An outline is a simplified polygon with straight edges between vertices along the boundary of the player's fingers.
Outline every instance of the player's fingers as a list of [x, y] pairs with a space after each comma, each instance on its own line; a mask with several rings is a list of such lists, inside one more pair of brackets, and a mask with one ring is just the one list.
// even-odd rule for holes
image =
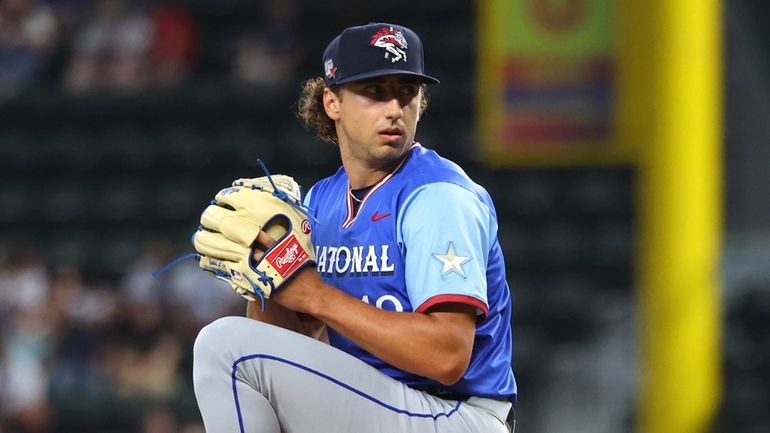
[[257, 194], [261, 194], [262, 192], [246, 186], [233, 186], [224, 189], [218, 192], [214, 199], [217, 205], [230, 208], [236, 210], [243, 209], [245, 205], [249, 202], [249, 197], [244, 197], [244, 195]]
[[242, 187], [265, 187], [270, 185], [269, 181], [268, 181], [266, 176], [256, 178], [240, 178], [233, 181], [232, 186]]
[[221, 206], [212, 204], [205, 209], [201, 215], [201, 224], [206, 228], [213, 231], [221, 232], [221, 225], [223, 220], [232, 215], [234, 211]]
[[229, 239], [221, 233], [210, 232], [206, 230], [198, 230], [193, 237], [193, 243], [197, 252], [203, 255], [210, 256], [214, 258], [233, 261], [237, 261], [245, 257], [249, 256], [250, 250], [247, 246], [237, 243]]
[[271, 235], [265, 232], [260, 230], [257, 236], [256, 241], [258, 246], [263, 247], [263, 251], [267, 249], [275, 243], [276, 241]]
[[265, 254], [264, 251], [258, 248], [255, 248], [252, 253], [252, 258], [255, 263], [260, 261], [261, 259], [264, 255]]
[[264, 255], [266, 250], [276, 242], [274, 238], [269, 234], [263, 231], [260, 231], [257, 237], [252, 255], [253, 261], [258, 262]]
[[256, 238], [261, 226], [256, 222], [242, 216], [242, 212], [236, 211], [217, 205], [211, 205], [206, 208], [201, 216], [201, 225], [207, 230], [221, 233], [230, 239], [238, 243], [245, 245], [251, 245]]
[[292, 196], [295, 200], [299, 201], [301, 196], [301, 189], [298, 183], [290, 176], [278, 174], [273, 174], [269, 180], [267, 176], [263, 176], [258, 178], [241, 178], [234, 181], [231, 185], [238, 187], [246, 187], [261, 188], [269, 192], [271, 192], [275, 190], [274, 186]]
[[[273, 216], [262, 228], [262, 231], [267, 233], [272, 239], [277, 240], [281, 239], [289, 230], [291, 226], [291, 220], [285, 215], [281, 214]], [[295, 211], [294, 209], [286, 209], [285, 212], [290, 212]]]

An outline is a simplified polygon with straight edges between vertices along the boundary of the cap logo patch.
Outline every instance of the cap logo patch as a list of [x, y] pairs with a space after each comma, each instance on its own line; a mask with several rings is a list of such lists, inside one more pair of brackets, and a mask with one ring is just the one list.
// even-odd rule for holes
[[335, 67], [332, 59], [328, 59], [330, 60], [326, 60], [325, 65], [324, 63], [325, 74], [327, 78], [335, 78], [337, 70], [337, 68]]
[[408, 48], [406, 39], [401, 30], [394, 30], [393, 27], [384, 27], [373, 35], [371, 39], [370, 45], [374, 47], [384, 48], [386, 51], [384, 57], [394, 63], [402, 60], [406, 62], [407, 56], [405, 50]]

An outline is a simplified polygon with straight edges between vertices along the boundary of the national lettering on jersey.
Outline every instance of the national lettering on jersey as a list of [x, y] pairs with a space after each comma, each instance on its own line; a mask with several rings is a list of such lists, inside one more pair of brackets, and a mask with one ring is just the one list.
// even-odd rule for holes
[[382, 245], [330, 246], [316, 246], [317, 271], [323, 276], [348, 276], [353, 277], [374, 276], [392, 276], [396, 268], [389, 255], [390, 245]]
[[[318, 271], [323, 280], [354, 297], [384, 310], [423, 313], [433, 306], [444, 302], [463, 303], [475, 307], [479, 315], [473, 356], [465, 376], [450, 388], [451, 392], [498, 398], [515, 398], [516, 386], [511, 370], [510, 296], [506, 281], [502, 252], [496, 235], [497, 225], [492, 202], [485, 190], [471, 181], [457, 165], [443, 158], [415, 143], [400, 166], [372, 187], [358, 206], [357, 215], [349, 193], [350, 185], [343, 169], [312, 186], [306, 205], [314, 209], [323, 209], [310, 224]], [[394, 367], [377, 358], [344, 336], [329, 328], [329, 338], [332, 345], [366, 362], [385, 374], [413, 387], [441, 387], [439, 383]], [[484, 214], [477, 220], [475, 214], [461, 218], [449, 218], [439, 212], [431, 201], [420, 201], [419, 192], [438, 185], [450, 185], [462, 200], [454, 213], [467, 212], [467, 200], [477, 200], [475, 208]], [[489, 224], [488, 239], [478, 242], [463, 232], [471, 220]], [[413, 223], [442, 228], [425, 236], [405, 225], [406, 213]], [[439, 201], [446, 198], [440, 193], [426, 196]], [[410, 233], [408, 245], [403, 233]], [[411, 214], [408, 209], [420, 209]], [[386, 32], [371, 41], [385, 36]]]

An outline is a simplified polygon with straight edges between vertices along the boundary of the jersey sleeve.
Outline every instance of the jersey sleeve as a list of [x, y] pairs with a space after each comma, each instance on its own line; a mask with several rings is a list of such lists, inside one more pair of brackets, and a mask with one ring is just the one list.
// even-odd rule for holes
[[404, 203], [399, 214], [399, 242], [404, 255], [407, 292], [415, 312], [423, 312], [436, 305], [443, 303], [462, 303], [476, 306], [479, 316], [485, 316], [488, 310], [486, 271], [489, 251], [496, 236], [497, 224], [491, 211], [474, 193], [458, 185], [450, 183], [433, 183], [415, 190]]

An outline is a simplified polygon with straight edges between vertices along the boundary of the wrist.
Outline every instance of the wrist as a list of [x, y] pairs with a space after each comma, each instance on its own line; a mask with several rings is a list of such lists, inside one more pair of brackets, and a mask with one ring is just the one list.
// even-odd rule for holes
[[325, 285], [313, 266], [304, 266], [292, 275], [286, 285], [276, 292], [274, 299], [285, 307], [299, 313], [316, 316], [320, 308], [316, 304], [319, 296]]
[[306, 284], [309, 290], [305, 291], [312, 296], [306, 296], [303, 303], [303, 312], [318, 318], [324, 312], [323, 304], [329, 288], [329, 286], [322, 280], [314, 267], [309, 267], [302, 270], [300, 276], [302, 281], [301, 284]]
[[326, 283], [317, 272], [315, 268], [311, 268], [303, 271], [303, 283], [309, 284], [313, 291], [308, 291], [313, 295], [306, 297], [305, 302], [306, 313], [311, 315], [326, 323], [329, 315], [332, 311], [335, 297], [342, 295], [340, 291], [334, 287]]

